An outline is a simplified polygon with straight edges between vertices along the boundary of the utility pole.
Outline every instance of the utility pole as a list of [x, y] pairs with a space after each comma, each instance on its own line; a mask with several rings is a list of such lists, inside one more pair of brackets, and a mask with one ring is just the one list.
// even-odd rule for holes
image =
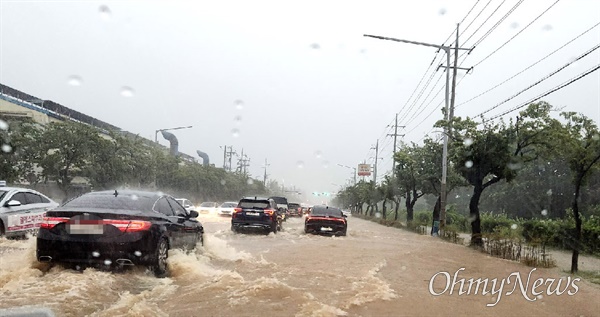
[[[393, 135], [394, 139], [393, 152], [394, 158], [397, 150], [397, 136], [401, 136], [403, 137], [405, 135], [398, 135], [397, 130], [399, 126], [398, 125], [398, 113], [396, 113], [395, 118], [394, 133]], [[392, 159], [393, 163], [392, 175], [395, 176], [395, 159]], [[405, 126], [400, 126], [401, 128], [405, 128]], [[388, 136], [392, 136], [392, 134], [388, 134]]]
[[[450, 67], [450, 54], [451, 46], [431, 44], [427, 43], [406, 40], [364, 34], [364, 36], [385, 40], [389, 40], [406, 43], [430, 47], [434, 47], [445, 52], [446, 56], [446, 74], [445, 97], [445, 107], [446, 119], [451, 123], [450, 116], [451, 112], [449, 103], [450, 103], [450, 75], [449, 71], [451, 67], [455, 71], [459, 68], [455, 65]], [[442, 168], [441, 190], [440, 199], [441, 204], [440, 215], [440, 229], [444, 228], [445, 224], [446, 208], [446, 186], [447, 172], [448, 150], [448, 137], [449, 127], [446, 127], [444, 133]], [[458, 47], [458, 24], [457, 27], [457, 36], [456, 45], [454, 49], [456, 53], [460, 50], [466, 50], [471, 51], [472, 49]], [[457, 58], [456, 54], [455, 54], [455, 61]]]
[[[442, 180], [440, 192], [440, 230], [445, 230], [446, 221], [447, 186], [447, 168], [448, 146], [448, 139], [452, 132], [452, 125], [454, 113], [454, 109], [456, 86], [457, 69], [467, 70], [467, 74], [472, 68], [461, 68], [457, 65], [459, 45], [459, 24], [457, 24], [456, 33], [456, 38], [454, 50], [454, 61], [453, 66], [450, 66], [450, 62], [449, 49], [447, 53], [446, 80], [447, 81], [446, 88], [446, 104], [448, 104], [448, 99], [451, 98], [451, 104], [446, 108], [448, 125], [446, 129], [444, 137], [443, 170]], [[449, 91], [448, 82], [450, 67], [453, 71], [452, 88], [451, 97]]]
[[223, 169], [226, 170], [227, 168], [227, 145], [225, 145], [223, 149], [224, 149], [224, 158]]
[[373, 178], [374, 184], [377, 184], [377, 173], [378, 155], [378, 141], [380, 140], [377, 140], [375, 148], [372, 147], [371, 149], [375, 149], [376, 151], [374, 167], [373, 174]]
[[[224, 163], [224, 168], [230, 172], [232, 171], [232, 157], [235, 153], [236, 156], [237, 154], [234, 150], [233, 152], [232, 146], [226, 147], [228, 146], [225, 146]], [[229, 148], [229, 150], [226, 149]], [[228, 161], [228, 165], [227, 163]]]
[[263, 181], [263, 182], [266, 187], [267, 173], [267, 168], [270, 164], [267, 163], [267, 158], [265, 158], [264, 172]]

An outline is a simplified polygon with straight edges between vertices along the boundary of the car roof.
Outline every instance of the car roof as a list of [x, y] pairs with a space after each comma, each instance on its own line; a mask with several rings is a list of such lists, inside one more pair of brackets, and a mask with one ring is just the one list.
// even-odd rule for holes
[[257, 196], [250, 196], [242, 198], [244, 200], [268, 200], [273, 198], [271, 198]]
[[110, 190], [91, 192], [90, 192], [83, 195], [114, 195], [116, 191], [118, 195], [124, 195], [128, 196], [135, 195], [139, 196], [150, 197], [159, 198], [166, 195], [167, 196], [171, 196], [165, 193], [149, 191], [136, 190], [132, 190], [126, 189], [127, 190]]

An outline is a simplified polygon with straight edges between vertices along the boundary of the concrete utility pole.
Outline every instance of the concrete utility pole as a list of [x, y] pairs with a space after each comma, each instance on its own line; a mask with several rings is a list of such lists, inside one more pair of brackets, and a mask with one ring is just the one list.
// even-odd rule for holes
[[228, 158], [228, 165], [226, 169], [227, 170], [230, 172], [232, 171], [232, 157], [235, 153], [236, 156], [237, 154], [234, 150], [233, 152], [232, 146], [229, 146], [229, 150], [227, 152], [227, 145], [226, 148], [226, 155]]
[[[450, 113], [454, 114], [452, 108], [452, 113], [449, 104], [450, 92], [450, 75], [449, 71], [452, 67], [456, 72], [456, 69], [463, 69], [456, 66], [450, 66], [450, 54], [451, 46], [439, 45], [413, 41], [364, 34], [364, 36], [385, 40], [389, 40], [406, 43], [430, 47], [434, 47], [439, 50], [443, 50], [446, 54], [446, 74], [445, 97], [445, 108], [446, 118], [451, 124]], [[448, 136], [449, 128], [446, 126], [444, 133], [443, 155], [442, 164], [441, 194], [440, 197], [441, 204], [440, 215], [440, 227], [442, 230], [445, 225], [446, 209], [446, 192], [448, 145]], [[457, 27], [457, 36], [455, 52], [459, 50], [466, 50], [471, 51], [472, 49], [458, 47], [458, 24]], [[455, 55], [455, 60], [458, 58]], [[464, 69], [468, 71], [469, 69]]]
[[376, 151], [374, 167], [373, 174], [373, 178], [374, 184], [377, 184], [377, 173], [378, 155], [378, 141], [380, 140], [377, 140], [376, 145], [374, 148], [372, 147], [371, 149], [375, 149]]
[[[472, 68], [461, 68], [457, 66], [459, 45], [459, 24], [457, 24], [456, 33], [456, 38], [454, 50], [454, 61], [453, 66], [449, 66], [450, 60], [449, 53], [449, 49], [447, 53], [447, 66], [440, 65], [440, 67], [446, 68], [446, 103], [448, 103], [448, 80], [450, 68], [452, 68], [453, 72], [451, 102], [449, 109], [447, 107], [447, 118], [448, 126], [445, 133], [444, 140], [444, 148], [443, 163], [447, 165], [448, 139], [451, 134], [452, 136], [452, 125], [454, 114], [454, 110], [456, 86], [457, 69], [467, 70], [467, 74]], [[440, 195], [440, 230], [444, 230], [446, 223], [446, 214], [447, 192], [447, 184], [446, 180], [447, 176], [447, 167], [443, 169], [443, 174]]]
[[224, 158], [223, 169], [226, 170], [227, 166], [227, 145], [225, 145], [223, 149], [224, 149]]
[[[401, 136], [404, 137], [404, 135], [398, 135], [397, 130], [399, 126], [398, 125], [398, 113], [396, 113], [395, 118], [394, 130], [394, 134], [388, 134], [388, 136], [393, 136], [394, 138], [393, 152], [394, 156], [394, 158], [397, 150], [397, 136]], [[392, 175], [395, 176], [395, 159], [393, 159], [393, 164]], [[401, 128], [405, 128], [405, 126], [400, 126]]]
[[265, 158], [264, 172], [263, 181], [263, 182], [266, 187], [267, 173], [267, 168], [270, 164], [267, 163], [267, 158]]

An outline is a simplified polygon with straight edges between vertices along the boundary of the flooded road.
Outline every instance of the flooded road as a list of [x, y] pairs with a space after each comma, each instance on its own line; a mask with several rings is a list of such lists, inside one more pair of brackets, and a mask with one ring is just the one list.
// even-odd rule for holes
[[[518, 290], [510, 295], [496, 294], [458, 294], [458, 287], [453, 294], [432, 295], [429, 288], [432, 277], [439, 272], [447, 272], [451, 275], [463, 268], [459, 276], [467, 278], [507, 278], [511, 273], [519, 272], [525, 280], [532, 269], [520, 264], [490, 257], [476, 251], [432, 238], [350, 217], [347, 237], [330, 237], [307, 235], [303, 233], [303, 218], [293, 218], [284, 223], [284, 231], [271, 235], [236, 234], [230, 231], [230, 219], [216, 216], [201, 216], [206, 232], [205, 245], [190, 253], [174, 250], [169, 253], [171, 277], [162, 279], [155, 278], [143, 268], [135, 268], [118, 274], [90, 269], [79, 272], [56, 266], [50, 268], [35, 261], [35, 240], [0, 240], [0, 308], [34, 305], [48, 307], [58, 316], [362, 316], [402, 316], [427, 315], [448, 316], [465, 315], [494, 316], [498, 315], [523, 316], [600, 316], [600, 287], [585, 281], [578, 281], [576, 294], [524, 296]], [[531, 274], [532, 278], [566, 280], [566, 274], [557, 269], [538, 269]], [[439, 275], [432, 285], [437, 293], [442, 292], [446, 283]], [[510, 287], [506, 286], [504, 293], [516, 286], [514, 278]], [[485, 305], [497, 302], [492, 308]]]

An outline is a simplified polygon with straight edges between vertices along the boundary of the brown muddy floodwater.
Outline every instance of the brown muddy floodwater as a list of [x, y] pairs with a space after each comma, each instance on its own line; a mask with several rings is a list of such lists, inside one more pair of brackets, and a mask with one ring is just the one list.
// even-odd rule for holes
[[[545, 294], [524, 296], [513, 278], [503, 292], [488, 295], [469, 293], [459, 294], [458, 283], [451, 296], [449, 290], [440, 296], [431, 295], [430, 282], [436, 273], [446, 272], [452, 276], [461, 268], [459, 278], [505, 279], [514, 273], [526, 280], [532, 269], [517, 263], [489, 257], [479, 252], [432, 238], [350, 217], [347, 237], [331, 237], [307, 235], [303, 233], [303, 218], [293, 218], [284, 223], [285, 231], [269, 235], [235, 234], [230, 231], [229, 219], [216, 216], [201, 216], [206, 231], [205, 246], [189, 254], [172, 249], [169, 255], [171, 277], [158, 279], [141, 267], [114, 273], [89, 269], [79, 272], [57, 266], [49, 268], [35, 262], [35, 239], [17, 241], [0, 238], [0, 309], [24, 306], [48, 307], [58, 316], [433, 316], [600, 316], [600, 286], [583, 281], [576, 282], [577, 290], [570, 288], [573, 294]], [[556, 269], [538, 269], [531, 274], [532, 279], [563, 281], [562, 290], [571, 277]], [[434, 293], [441, 293], [448, 284], [441, 273], [432, 285]], [[516, 287], [516, 291], [507, 296], [506, 293]], [[485, 306], [497, 302], [493, 307]]]

